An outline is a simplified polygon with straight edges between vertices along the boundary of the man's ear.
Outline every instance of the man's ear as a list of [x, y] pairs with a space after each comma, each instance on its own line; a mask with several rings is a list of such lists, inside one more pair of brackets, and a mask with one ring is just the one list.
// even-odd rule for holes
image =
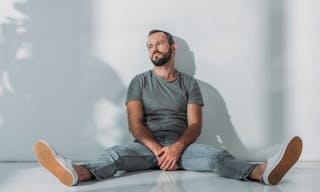
[[176, 50], [176, 43], [174, 43], [171, 45], [171, 49], [173, 53], [174, 52], [175, 54]]

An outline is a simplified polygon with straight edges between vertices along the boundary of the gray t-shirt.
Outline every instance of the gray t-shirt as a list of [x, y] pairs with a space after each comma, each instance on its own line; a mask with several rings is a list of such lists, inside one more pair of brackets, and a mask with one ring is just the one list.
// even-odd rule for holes
[[168, 81], [158, 76], [152, 69], [136, 76], [131, 82], [128, 89], [126, 102], [133, 100], [137, 100], [142, 101], [144, 112], [144, 123], [154, 136], [169, 135], [180, 137], [187, 127], [187, 104], [198, 104], [203, 106], [203, 99], [197, 82], [193, 77], [177, 71], [177, 78], [172, 81]]

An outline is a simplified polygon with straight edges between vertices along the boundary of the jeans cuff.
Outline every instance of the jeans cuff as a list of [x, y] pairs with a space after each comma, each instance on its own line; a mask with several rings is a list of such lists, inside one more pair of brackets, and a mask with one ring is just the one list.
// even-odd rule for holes
[[243, 178], [243, 180], [248, 181], [252, 181], [252, 180], [248, 178], [250, 174], [259, 164], [252, 164], [252, 165], [245, 174]]
[[95, 170], [96, 169], [92, 167], [88, 164], [82, 164], [81, 166], [85, 167], [93, 176], [93, 178], [89, 180], [96, 181], [97, 181], [101, 179], [103, 178], [100, 178], [96, 175]]

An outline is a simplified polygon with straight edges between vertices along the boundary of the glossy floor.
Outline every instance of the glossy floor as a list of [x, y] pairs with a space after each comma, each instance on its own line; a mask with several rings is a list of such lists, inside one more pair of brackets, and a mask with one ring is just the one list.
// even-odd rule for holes
[[299, 163], [292, 169], [288, 173], [281, 183], [276, 186], [268, 186], [255, 182], [248, 182], [222, 178], [213, 173], [180, 171], [170, 172], [165, 172], [157, 170], [149, 171], [126, 173], [118, 173], [115, 177], [98, 182], [83, 183], [78, 186], [72, 187], [64, 186], [53, 176], [36, 163], [0, 163], [0, 192], [30, 191], [35, 192], [39, 191], [44, 192], [58, 192], [60, 191], [71, 192], [122, 192], [204, 192], [208, 191], [227, 192], [233, 191], [242, 192], [248, 192], [252, 191], [257, 192], [298, 192], [302, 191], [315, 192], [320, 190], [320, 162], [306, 162]]

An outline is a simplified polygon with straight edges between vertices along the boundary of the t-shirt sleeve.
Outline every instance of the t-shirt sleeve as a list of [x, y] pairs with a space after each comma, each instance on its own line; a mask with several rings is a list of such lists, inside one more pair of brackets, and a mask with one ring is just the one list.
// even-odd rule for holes
[[125, 104], [127, 104], [127, 102], [134, 100], [138, 100], [142, 101], [142, 96], [143, 82], [143, 78], [139, 77], [141, 76], [137, 76], [130, 82], [129, 87], [127, 93], [126, 102]]
[[192, 79], [192, 82], [191, 80], [189, 89], [188, 98], [188, 104], [198, 104], [202, 106], [204, 105], [202, 96], [199, 85], [198, 86], [198, 82], [194, 79]]

